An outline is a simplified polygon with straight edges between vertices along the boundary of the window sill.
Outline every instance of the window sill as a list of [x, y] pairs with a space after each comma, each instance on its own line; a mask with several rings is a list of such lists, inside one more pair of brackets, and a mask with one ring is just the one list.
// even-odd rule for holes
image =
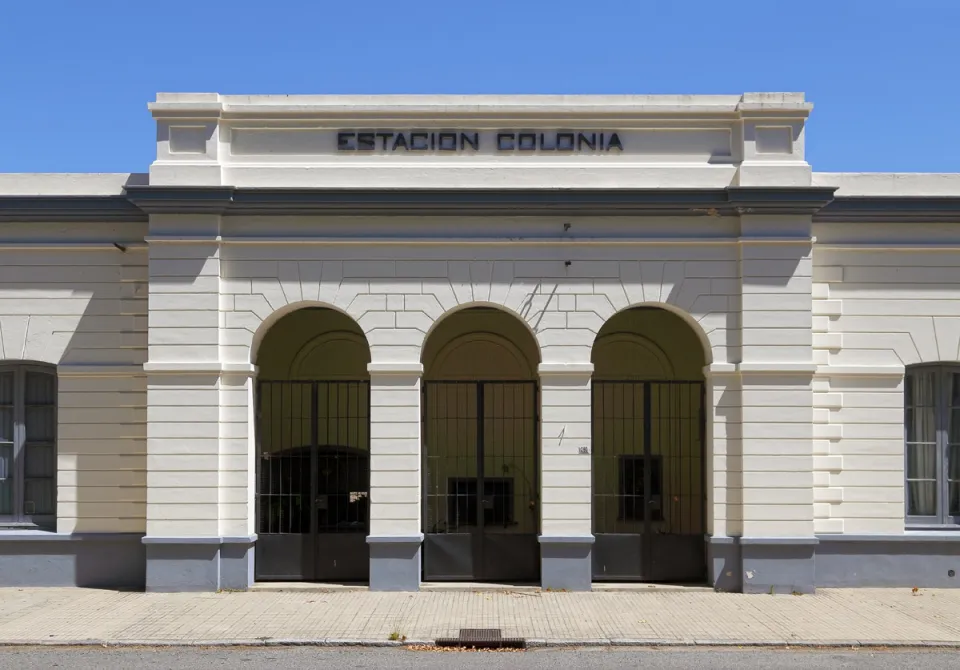
[[4, 534], [16, 532], [33, 532], [45, 534], [51, 534], [56, 533], [55, 528], [50, 526], [43, 526], [32, 523], [0, 522], [0, 534]]
[[960, 532], [960, 524], [944, 524], [940, 525], [926, 524], [920, 524], [916, 525], [905, 525], [905, 533], [917, 532], [916, 533], [934, 532], [938, 531], [945, 532]]
[[88, 541], [100, 542], [105, 541], [133, 541], [140, 542], [143, 537], [143, 533], [137, 533], [123, 532], [119, 533], [97, 532], [59, 533], [52, 530], [46, 530], [36, 527], [22, 527], [12, 528], [7, 525], [0, 527], [0, 543], [13, 542], [65, 542]]
[[18, 527], [2, 526], [0, 529], [0, 542], [17, 541], [54, 541], [70, 539], [70, 535], [59, 534], [51, 530], [46, 530], [35, 527]]

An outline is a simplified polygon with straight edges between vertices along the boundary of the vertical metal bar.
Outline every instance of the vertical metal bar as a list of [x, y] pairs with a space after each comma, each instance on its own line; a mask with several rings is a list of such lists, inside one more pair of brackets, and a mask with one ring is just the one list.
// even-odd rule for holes
[[[501, 497], [503, 503], [509, 499], [511, 492], [514, 505], [518, 496], [529, 495], [524, 476], [528, 465], [525, 461], [526, 446], [522, 440], [516, 440], [516, 434], [518, 402], [523, 403], [523, 382], [500, 382], [491, 385], [493, 390], [491, 407], [492, 443], [492, 452], [490, 468], [496, 477], [490, 493], [490, 498], [493, 505], [492, 524], [505, 528], [510, 518], [510, 511], [505, 503], [498, 514], [496, 504], [497, 496]], [[514, 469], [510, 478], [505, 477], [505, 466], [509, 467], [511, 463]], [[525, 532], [526, 524], [518, 522], [517, 532]], [[511, 427], [514, 435], [508, 438], [507, 432]]]
[[650, 382], [644, 382], [642, 386], [643, 392], [643, 411], [644, 415], [643, 428], [643, 454], [644, 458], [643, 479], [643, 538], [642, 567], [641, 565], [642, 576], [648, 577], [650, 572], [651, 543], [651, 517], [652, 465], [651, 438], [652, 434], [651, 425], [652, 416], [651, 411], [651, 394], [652, 386]]
[[15, 474], [13, 478], [13, 492], [14, 500], [12, 506], [15, 520], [20, 521], [24, 520], [24, 503], [25, 491], [24, 472], [25, 416], [25, 396], [26, 392], [25, 385], [24, 370], [19, 367], [14, 370], [13, 395], [14, 416], [13, 421], [13, 470]]
[[269, 443], [268, 458], [264, 459], [264, 464], [268, 469], [268, 484], [267, 488], [269, 505], [268, 510], [269, 517], [268, 524], [268, 532], [273, 533], [277, 532], [274, 521], [274, 511], [278, 506], [277, 499], [277, 493], [273, 476], [274, 469], [273, 460], [273, 446], [276, 440], [275, 430], [277, 425], [282, 425], [282, 416], [278, 416], [274, 409], [274, 395], [273, 386], [268, 383], [264, 383], [265, 395], [266, 400], [269, 404], [271, 421], [269, 427]]
[[937, 387], [935, 414], [938, 424], [936, 434], [936, 478], [938, 523], [944, 523], [949, 517], [949, 490], [946, 485], [947, 473], [946, 460], [949, 424], [948, 419], [950, 411], [950, 406], [948, 377], [949, 373], [946, 369], [938, 368], [935, 375]]
[[484, 525], [485, 517], [483, 502], [485, 498], [485, 473], [484, 468], [485, 446], [485, 399], [486, 387], [483, 382], [477, 382], [477, 495], [475, 507], [477, 516], [476, 525], [478, 529], [477, 538], [479, 544], [477, 555], [482, 559], [475, 566], [474, 570], [476, 579], [483, 579], [483, 558], [485, 554], [484, 539], [486, 530]]
[[311, 438], [309, 454], [310, 478], [310, 495], [308, 499], [310, 524], [308, 540], [313, 548], [313, 564], [308, 566], [308, 573], [314, 578], [316, 577], [319, 559], [318, 550], [317, 532], [319, 519], [317, 506], [318, 486], [318, 456], [319, 430], [317, 405], [319, 401], [318, 393], [319, 384], [316, 380], [310, 383], [310, 402], [309, 406]]
[[[322, 486], [326, 504], [325, 515], [324, 532], [330, 532], [331, 522], [338, 518], [340, 512], [337, 494], [339, 490], [339, 463], [327, 452], [323, 457], [324, 481]], [[317, 464], [318, 470], [320, 466], [319, 447], [321, 443], [325, 445], [338, 444], [339, 428], [337, 422], [339, 406], [339, 395], [341, 387], [341, 382], [324, 382], [326, 397], [326, 409], [324, 417], [326, 425], [326, 436], [322, 441], [318, 439], [317, 444], [318, 457]], [[333, 464], [337, 466], [331, 473]], [[318, 483], [320, 473], [318, 471]], [[319, 423], [319, 412], [317, 419]]]
[[287, 394], [291, 391], [290, 384], [280, 384], [278, 389], [279, 419], [279, 427], [276, 446], [278, 447], [275, 451], [278, 455], [277, 489], [276, 490], [279, 512], [277, 523], [279, 533], [289, 532], [286, 527], [289, 517], [289, 513], [287, 496], [289, 495], [284, 480], [284, 474], [287, 469], [287, 456], [284, 452], [287, 445], [286, 435], [290, 428], [290, 419], [285, 409], [286, 405], [285, 399]]
[[[667, 442], [661, 445], [661, 467], [670, 467], [670, 492], [665, 491], [663, 485], [663, 473], [661, 473], [661, 515], [664, 519], [665, 529], [670, 533], [683, 532], [682, 504], [677, 506], [678, 518], [680, 529], [676, 528], [674, 522], [674, 498], [679, 498], [683, 491], [684, 477], [680, 450], [681, 446], [678, 442], [679, 432], [679, 424], [683, 421], [679, 409], [679, 400], [682, 396], [682, 384], [668, 383], [661, 386], [662, 390], [666, 390], [666, 403], [661, 403], [660, 412], [661, 422], [666, 424]], [[665, 509], [664, 501], [670, 506]], [[667, 406], [664, 413], [664, 404]]]

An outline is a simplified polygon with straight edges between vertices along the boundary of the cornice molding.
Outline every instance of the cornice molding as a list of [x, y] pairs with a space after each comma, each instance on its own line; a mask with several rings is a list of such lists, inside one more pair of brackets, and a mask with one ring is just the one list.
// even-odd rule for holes
[[814, 215], [814, 222], [890, 223], [939, 222], [960, 223], [960, 197], [926, 196], [839, 196]]
[[736, 216], [746, 214], [790, 214], [811, 215], [830, 202], [834, 189], [830, 187], [691, 189], [346, 189], [191, 187], [132, 187], [127, 190], [129, 199], [146, 213], [249, 215], [514, 215], [648, 215], [671, 216]]
[[13, 222], [100, 222], [145, 223], [148, 219], [148, 215], [125, 195], [97, 196], [72, 196], [0, 196], [0, 223]]
[[222, 215], [232, 206], [235, 189], [231, 187], [207, 186], [179, 187], [161, 186], [133, 186], [125, 188], [126, 196], [131, 203], [147, 214], [199, 214]]
[[123, 195], [91, 196], [0, 196], [0, 223], [13, 222], [62, 223], [66, 222], [145, 223], [152, 214], [368, 216], [373, 215], [460, 216], [506, 215], [513, 216], [615, 216], [619, 215], [678, 216], [812, 215], [815, 222], [890, 223], [945, 222], [960, 223], [960, 196], [834, 196], [835, 187], [731, 187], [720, 189], [327, 189], [304, 188], [238, 188], [226, 186], [194, 186], [190, 187], [129, 185]]
[[733, 216], [748, 213], [812, 214], [832, 199], [833, 188], [752, 189], [747, 187], [721, 189], [480, 189], [458, 190], [426, 189], [422, 190], [350, 189], [327, 190], [311, 189], [238, 189], [234, 194], [229, 213], [246, 214], [409, 215], [622, 215]]

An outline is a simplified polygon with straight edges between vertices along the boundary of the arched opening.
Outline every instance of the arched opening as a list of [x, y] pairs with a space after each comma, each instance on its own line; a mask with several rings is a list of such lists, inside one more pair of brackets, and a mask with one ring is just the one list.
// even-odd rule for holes
[[423, 361], [424, 580], [527, 582], [539, 580], [538, 404], [537, 370], [540, 352], [535, 338], [517, 317], [492, 307], [475, 307], [456, 312], [438, 324], [425, 343]]
[[600, 329], [593, 348], [592, 416], [593, 530], [596, 539], [593, 552], [593, 576], [596, 581], [629, 581], [698, 582], [706, 579], [705, 536], [704, 368], [706, 357], [700, 336], [681, 316], [657, 307], [636, 307], [616, 314]]
[[347, 316], [329, 308], [307, 307], [283, 316], [269, 328], [255, 354], [258, 365], [257, 404], [257, 542], [255, 571], [257, 580], [368, 581], [369, 557], [366, 541], [369, 528], [369, 379], [367, 368], [371, 356], [363, 331]]

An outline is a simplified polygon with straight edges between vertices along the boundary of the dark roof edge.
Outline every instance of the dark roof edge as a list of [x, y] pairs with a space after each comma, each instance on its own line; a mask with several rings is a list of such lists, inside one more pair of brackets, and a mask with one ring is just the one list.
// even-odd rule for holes
[[735, 216], [745, 214], [812, 214], [816, 222], [960, 222], [960, 197], [926, 197], [848, 196], [834, 197], [835, 187], [680, 189], [474, 189], [451, 190], [389, 189], [333, 189], [130, 186], [123, 195], [97, 196], [0, 196], [0, 222], [145, 222], [150, 213], [191, 214], [266, 215], [580, 215]]
[[129, 199], [147, 213], [218, 213], [233, 215], [564, 215], [734, 215], [755, 213], [782, 214], [814, 214], [833, 198], [834, 187], [780, 188], [671, 189], [377, 189], [219, 188], [132, 187], [127, 189]]
[[949, 222], [960, 223], [960, 196], [839, 196], [814, 215], [814, 221], [818, 222], [895, 223], [927, 222]]
[[99, 222], [142, 223], [148, 221], [148, 215], [139, 208], [124, 195], [115, 195], [105, 196], [0, 196], [0, 222]]

